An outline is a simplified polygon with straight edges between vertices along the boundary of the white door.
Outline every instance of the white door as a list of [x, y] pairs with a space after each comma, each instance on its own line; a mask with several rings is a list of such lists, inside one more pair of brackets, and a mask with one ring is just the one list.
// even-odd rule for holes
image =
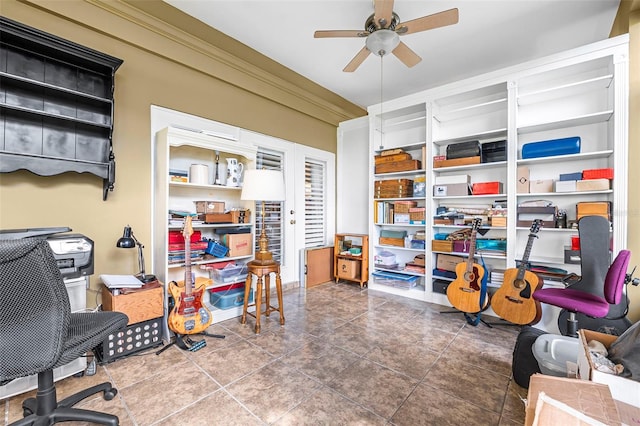
[[[282, 202], [264, 202], [265, 212], [265, 229], [269, 243], [269, 249], [275, 260], [281, 263], [281, 276], [283, 283], [289, 283], [297, 280], [297, 261], [294, 235], [295, 229], [290, 217], [295, 205], [295, 192], [293, 167], [294, 155], [294, 143], [265, 135], [243, 130], [242, 139], [249, 142], [258, 147], [256, 162], [256, 169], [262, 169], [279, 170], [283, 171], [285, 179], [286, 200]], [[262, 230], [262, 202], [256, 202], [256, 241]]]
[[335, 154], [305, 146], [295, 144], [295, 211], [289, 213], [289, 220], [295, 223], [295, 246], [297, 255], [306, 248], [333, 245], [335, 230]]

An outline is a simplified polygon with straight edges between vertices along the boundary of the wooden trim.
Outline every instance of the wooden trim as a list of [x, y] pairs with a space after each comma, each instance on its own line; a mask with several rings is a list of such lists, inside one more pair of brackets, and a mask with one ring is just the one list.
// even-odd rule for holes
[[183, 65], [302, 113], [336, 126], [342, 121], [366, 115], [366, 111], [307, 79], [280, 65], [212, 28], [159, 0], [81, 0], [70, 2], [39, 0], [19, 0], [23, 3], [54, 14], [79, 25], [101, 33], [130, 45]]

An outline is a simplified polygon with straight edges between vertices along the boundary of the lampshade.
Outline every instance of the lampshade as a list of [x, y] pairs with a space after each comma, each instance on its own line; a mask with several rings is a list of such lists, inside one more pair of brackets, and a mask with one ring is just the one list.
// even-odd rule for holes
[[369, 35], [368, 35], [365, 43], [368, 50], [378, 56], [383, 56], [392, 52], [397, 47], [400, 42], [398, 34], [391, 30], [385, 29], [381, 29], [375, 31]]
[[133, 248], [136, 246], [136, 242], [134, 238], [133, 239], [131, 235], [132, 231], [130, 226], [126, 226], [124, 229], [123, 236], [119, 239], [118, 240], [116, 246], [119, 248]]
[[250, 170], [245, 170], [241, 195], [241, 200], [264, 201], [281, 201], [285, 200], [285, 191], [283, 173], [277, 170], [255, 169]]

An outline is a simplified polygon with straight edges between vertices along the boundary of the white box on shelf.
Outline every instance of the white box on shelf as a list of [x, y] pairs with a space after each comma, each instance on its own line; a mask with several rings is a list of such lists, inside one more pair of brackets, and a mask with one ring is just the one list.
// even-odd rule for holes
[[455, 184], [465, 184], [463, 183], [470, 184], [470, 175], [439, 175], [435, 177], [434, 184], [438, 185]]
[[575, 192], [576, 190], [576, 182], [578, 181], [573, 180], [569, 180], [567, 181], [556, 181], [555, 184], [555, 192]]

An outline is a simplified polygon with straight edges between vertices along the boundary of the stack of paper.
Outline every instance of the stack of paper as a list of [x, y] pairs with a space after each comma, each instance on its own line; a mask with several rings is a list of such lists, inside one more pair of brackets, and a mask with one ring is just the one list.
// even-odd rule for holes
[[99, 276], [101, 280], [109, 289], [128, 288], [137, 288], [142, 287], [143, 283], [133, 275], [109, 275], [103, 274]]

